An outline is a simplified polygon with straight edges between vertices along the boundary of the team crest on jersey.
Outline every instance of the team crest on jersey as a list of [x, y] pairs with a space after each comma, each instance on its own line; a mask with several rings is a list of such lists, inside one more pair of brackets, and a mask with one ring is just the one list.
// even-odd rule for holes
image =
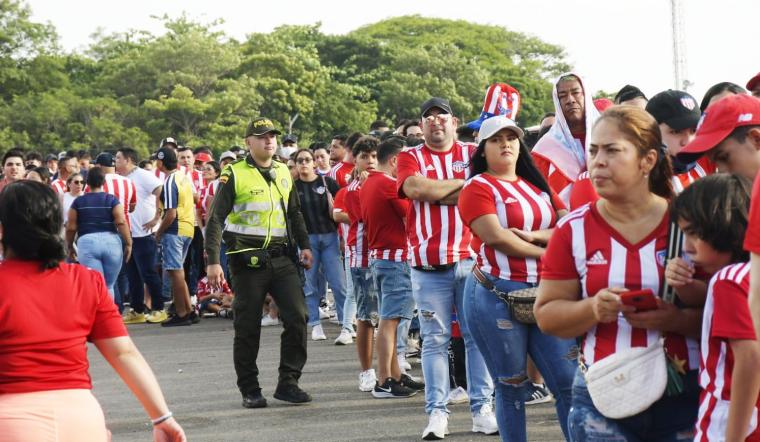
[[658, 265], [665, 268], [665, 264], [667, 255], [667, 250], [656, 251], [656, 260]]
[[461, 172], [465, 170], [468, 166], [469, 164], [462, 161], [456, 161], [452, 163], [452, 169], [456, 172]]
[[325, 188], [324, 186], [320, 186], [315, 189], [315, 192], [321, 195], [325, 193]]
[[348, 183], [351, 181], [351, 175], [352, 174], [348, 173], [344, 175], [345, 182]]

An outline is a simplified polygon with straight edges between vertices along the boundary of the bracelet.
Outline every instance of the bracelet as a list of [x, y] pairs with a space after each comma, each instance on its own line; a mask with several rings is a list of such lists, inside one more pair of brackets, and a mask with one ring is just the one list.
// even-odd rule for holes
[[173, 417], [173, 413], [169, 410], [167, 413], [155, 419], [151, 420], [153, 426], [159, 425], [160, 424], [164, 422]]

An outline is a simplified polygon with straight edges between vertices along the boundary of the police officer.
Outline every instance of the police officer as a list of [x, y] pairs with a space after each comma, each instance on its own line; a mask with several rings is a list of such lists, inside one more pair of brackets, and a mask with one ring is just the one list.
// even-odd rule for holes
[[262, 396], [258, 378], [259, 372], [256, 362], [260, 340], [262, 305], [266, 294], [270, 293], [276, 302], [285, 326], [281, 338], [279, 378], [274, 398], [293, 403], [306, 403], [312, 400], [310, 395], [299, 388], [298, 382], [307, 358], [306, 339], [307, 311], [304, 300], [303, 285], [297, 266], [311, 267], [312, 258], [308, 235], [295, 188], [287, 166], [272, 159], [277, 147], [276, 135], [281, 134], [268, 118], [256, 118], [246, 127], [245, 140], [250, 155], [225, 167], [220, 177], [220, 186], [214, 198], [206, 229], [207, 274], [209, 283], [213, 286], [221, 285], [224, 277], [220, 261], [220, 244], [223, 236], [225, 242], [235, 298], [233, 305], [235, 337], [233, 347], [233, 356], [238, 386], [243, 396], [243, 406], [247, 408], [266, 407], [266, 399]]

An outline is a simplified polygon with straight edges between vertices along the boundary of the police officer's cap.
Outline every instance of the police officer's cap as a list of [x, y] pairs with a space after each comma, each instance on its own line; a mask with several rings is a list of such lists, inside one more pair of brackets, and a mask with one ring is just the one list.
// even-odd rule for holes
[[264, 117], [260, 117], [252, 120], [249, 124], [246, 131], [245, 137], [254, 136], [258, 136], [263, 135], [270, 132], [280, 136], [281, 133], [274, 125], [270, 119]]

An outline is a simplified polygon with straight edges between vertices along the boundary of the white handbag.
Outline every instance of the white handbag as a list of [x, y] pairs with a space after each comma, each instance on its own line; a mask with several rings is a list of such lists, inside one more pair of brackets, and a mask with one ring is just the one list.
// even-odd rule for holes
[[668, 380], [667, 369], [667, 360], [664, 349], [662, 337], [654, 343], [647, 347], [638, 347], [616, 353], [596, 362], [587, 369], [582, 365], [588, 391], [594, 405], [601, 414], [608, 418], [619, 419], [632, 416], [645, 410], [664, 395]]

